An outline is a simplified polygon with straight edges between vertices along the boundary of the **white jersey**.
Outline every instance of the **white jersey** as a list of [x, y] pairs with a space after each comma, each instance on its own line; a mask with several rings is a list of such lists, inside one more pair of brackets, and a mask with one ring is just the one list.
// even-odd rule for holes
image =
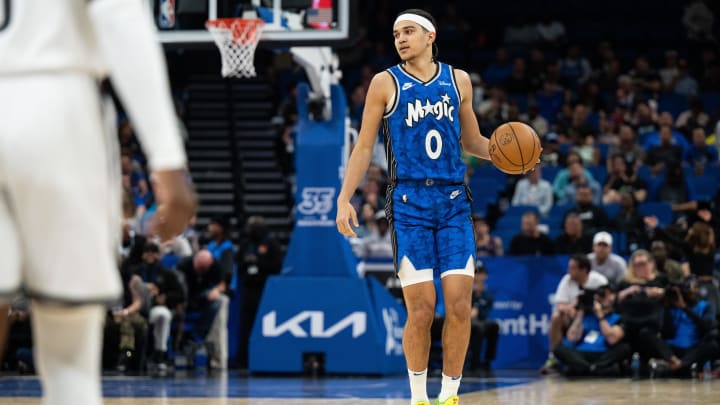
[[102, 77], [105, 71], [99, 53], [88, 11], [88, 0], [0, 0], [0, 75], [7, 75], [66, 71], [83, 72], [96, 77]]

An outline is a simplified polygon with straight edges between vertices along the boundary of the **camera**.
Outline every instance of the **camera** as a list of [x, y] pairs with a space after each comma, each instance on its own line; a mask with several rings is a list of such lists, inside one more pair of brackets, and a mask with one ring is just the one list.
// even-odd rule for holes
[[577, 304], [576, 308], [579, 310], [583, 310], [586, 313], [592, 313], [594, 305], [596, 295], [598, 294], [598, 290], [583, 289], [577, 299]]

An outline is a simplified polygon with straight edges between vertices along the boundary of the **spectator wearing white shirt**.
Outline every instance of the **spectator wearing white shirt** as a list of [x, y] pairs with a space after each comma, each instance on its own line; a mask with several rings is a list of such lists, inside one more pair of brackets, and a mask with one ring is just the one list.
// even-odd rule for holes
[[602, 231], [595, 234], [593, 238], [593, 252], [588, 255], [591, 265], [592, 270], [604, 275], [612, 284], [619, 284], [625, 277], [627, 270], [627, 262], [619, 255], [612, 253], [613, 240], [612, 235], [607, 232]]
[[369, 235], [362, 239], [362, 256], [364, 259], [371, 258], [393, 258], [391, 234], [389, 231], [389, 223], [383, 210], [382, 210], [375, 213], [376, 229], [370, 231]]
[[544, 217], [552, 207], [553, 203], [553, 193], [551, 184], [546, 180], [541, 178], [541, 169], [538, 165], [534, 170], [527, 174], [525, 178], [519, 180], [516, 186], [512, 201], [512, 205], [523, 205], [536, 206]]
[[[577, 302], [577, 298], [580, 294], [582, 289], [596, 289], [604, 285], [609, 284], [607, 278], [598, 272], [592, 271], [590, 262], [586, 256], [582, 254], [575, 254], [569, 259], [567, 273], [561, 280], [556, 290], [554, 298], [554, 306], [551, 321], [549, 335], [549, 346], [551, 352], [560, 344], [566, 330], [575, 316], [577, 311], [576, 306]], [[556, 365], [556, 361], [550, 353], [548, 360], [542, 370], [544, 372]]]

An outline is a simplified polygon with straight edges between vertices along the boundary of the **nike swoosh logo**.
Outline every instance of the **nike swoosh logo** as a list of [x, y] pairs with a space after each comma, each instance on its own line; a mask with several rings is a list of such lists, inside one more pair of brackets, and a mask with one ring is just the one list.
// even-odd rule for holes
[[413, 87], [413, 83], [404, 83], [402, 87], [402, 90], [406, 90], [412, 87]]
[[450, 199], [454, 199], [460, 194], [460, 190], [457, 190], [453, 191], [450, 195]]
[[426, 374], [424, 373], [417, 373], [413, 372], [413, 375], [416, 376], [420, 376]]

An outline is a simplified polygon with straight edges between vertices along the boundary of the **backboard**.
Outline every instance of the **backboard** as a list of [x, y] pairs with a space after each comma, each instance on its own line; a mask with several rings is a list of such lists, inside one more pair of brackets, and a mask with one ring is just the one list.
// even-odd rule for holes
[[260, 47], [315, 46], [341, 46], [349, 40], [351, 27], [351, 7], [354, 0], [150, 0], [153, 9], [153, 13], [161, 42], [167, 46], [213, 45], [212, 38], [204, 26], [205, 21], [210, 19], [239, 17], [248, 18], [262, 18], [266, 23], [262, 33]]

